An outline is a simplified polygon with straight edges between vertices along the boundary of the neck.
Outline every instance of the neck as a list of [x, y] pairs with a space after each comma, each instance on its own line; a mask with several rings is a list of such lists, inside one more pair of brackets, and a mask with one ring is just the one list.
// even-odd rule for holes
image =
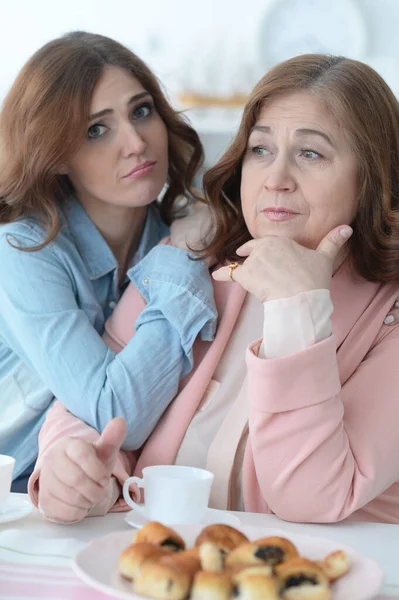
[[100, 232], [112, 251], [118, 263], [119, 269], [119, 280], [123, 280], [131, 258], [138, 248], [141, 238], [144, 226], [148, 206], [136, 207], [123, 207], [97, 202], [94, 203], [82, 202], [85, 210]]

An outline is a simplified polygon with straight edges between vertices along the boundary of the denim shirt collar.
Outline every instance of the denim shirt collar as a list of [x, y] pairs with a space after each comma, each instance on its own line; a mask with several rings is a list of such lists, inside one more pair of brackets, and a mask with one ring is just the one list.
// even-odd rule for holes
[[[87, 268], [90, 280], [95, 280], [117, 269], [118, 263], [113, 253], [103, 237], [80, 203], [75, 197], [70, 197], [63, 207], [63, 212], [67, 221], [67, 226], [79, 252]], [[132, 258], [129, 268], [138, 263], [161, 239], [169, 234], [169, 228], [162, 220], [158, 208], [151, 203], [148, 208], [143, 232], [139, 246]]]

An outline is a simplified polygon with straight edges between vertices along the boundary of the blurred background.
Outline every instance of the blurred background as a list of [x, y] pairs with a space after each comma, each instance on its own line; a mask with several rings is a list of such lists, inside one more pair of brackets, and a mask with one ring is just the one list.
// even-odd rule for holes
[[0, 0], [0, 53], [1, 57], [0, 86], [0, 103], [4, 97], [22, 65], [36, 49], [49, 40], [68, 31], [82, 29], [110, 36], [127, 45], [149, 64], [161, 80], [173, 104], [185, 112], [200, 134], [206, 148], [206, 167], [214, 163], [235, 133], [246, 97], [257, 80], [274, 64], [292, 56], [307, 52], [327, 52], [359, 59], [371, 65], [384, 77], [395, 93], [399, 96], [399, 0], [70, 0], [62, 3], [51, 0]]

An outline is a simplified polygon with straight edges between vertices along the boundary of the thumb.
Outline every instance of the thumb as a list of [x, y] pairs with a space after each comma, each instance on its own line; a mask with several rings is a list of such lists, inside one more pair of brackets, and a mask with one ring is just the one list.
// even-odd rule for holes
[[126, 435], [127, 427], [126, 423], [122, 418], [118, 417], [109, 422], [103, 431], [98, 441], [93, 444], [98, 457], [105, 465], [111, 469], [113, 468], [117, 455], [124, 440]]
[[318, 246], [316, 250], [321, 253], [325, 255], [333, 261], [334, 261], [338, 254], [341, 249], [347, 241], [351, 236], [353, 232], [352, 228], [347, 225], [342, 225], [330, 231], [322, 240]]

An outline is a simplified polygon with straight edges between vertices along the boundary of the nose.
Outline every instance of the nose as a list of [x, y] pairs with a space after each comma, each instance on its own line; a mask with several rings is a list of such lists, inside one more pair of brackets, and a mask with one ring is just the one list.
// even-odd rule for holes
[[278, 155], [272, 163], [267, 167], [265, 177], [264, 185], [265, 189], [269, 191], [292, 192], [296, 189], [296, 182], [289, 162], [289, 158], [283, 155]]
[[122, 156], [126, 158], [132, 155], [142, 155], [146, 148], [147, 144], [145, 140], [139, 133], [135, 127], [130, 123], [125, 126], [121, 132], [120, 137], [121, 148]]

